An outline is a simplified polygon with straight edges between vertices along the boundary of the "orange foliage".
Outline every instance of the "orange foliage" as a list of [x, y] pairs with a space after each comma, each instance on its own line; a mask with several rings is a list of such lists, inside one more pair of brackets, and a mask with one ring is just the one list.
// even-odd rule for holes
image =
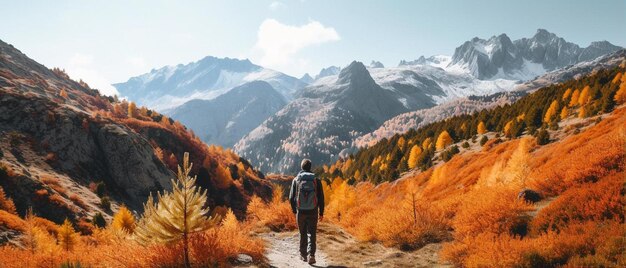
[[3, 188], [1, 186], [0, 189], [0, 210], [4, 210], [12, 214], [17, 214], [16, 212], [16, 208], [14, 203], [13, 200], [6, 196], [6, 195]]
[[279, 185], [275, 185], [273, 191], [272, 200], [269, 202], [263, 202], [259, 197], [255, 196], [252, 197], [247, 207], [247, 213], [250, 220], [258, 225], [266, 226], [275, 231], [286, 230], [293, 230], [296, 228], [295, 215], [291, 210], [291, 206], [287, 200], [283, 200], [283, 188]]
[[19, 230], [23, 230], [24, 226], [24, 221], [18, 216], [14, 214], [8, 212], [4, 210], [0, 210], [0, 226], [3, 226], [10, 229]]

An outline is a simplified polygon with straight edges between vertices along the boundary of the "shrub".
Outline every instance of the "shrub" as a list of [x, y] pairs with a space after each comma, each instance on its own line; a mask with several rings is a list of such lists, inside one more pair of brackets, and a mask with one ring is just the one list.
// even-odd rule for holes
[[536, 136], [537, 144], [542, 145], [548, 144], [550, 141], [550, 136], [547, 130], [543, 129], [539, 130], [541, 131], [538, 131]]
[[485, 143], [489, 140], [487, 136], [483, 136], [480, 141], [480, 145], [482, 146], [486, 144]]
[[102, 213], [98, 212], [96, 212], [92, 218], [92, 223], [97, 227], [102, 228], [106, 227], [106, 221]]
[[100, 198], [100, 207], [106, 211], [110, 211], [111, 209], [111, 201], [109, 197], [107, 196], [105, 196]]

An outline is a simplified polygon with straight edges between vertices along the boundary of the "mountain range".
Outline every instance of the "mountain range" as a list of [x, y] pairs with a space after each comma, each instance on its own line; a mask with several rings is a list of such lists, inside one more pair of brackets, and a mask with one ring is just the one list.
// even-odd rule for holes
[[255, 80], [236, 87], [222, 95], [210, 100], [197, 99], [189, 101], [173, 109], [169, 114], [193, 130], [204, 141], [209, 144], [216, 144], [231, 148], [236, 142], [286, 105], [286, 102], [281, 94], [274, 89], [270, 84], [264, 81]]
[[[439, 55], [400, 62], [397, 67], [385, 67], [381, 62], [373, 61], [368, 67], [356, 61], [344, 68], [333, 66], [323, 69], [314, 78], [308, 74], [299, 79], [255, 65], [247, 60], [207, 58], [195, 63], [163, 68], [131, 79], [126, 83], [114, 85], [125, 96], [139, 103], [154, 103], [174, 118], [188, 124], [203, 141], [233, 148], [264, 171], [279, 172], [294, 172], [298, 157], [308, 157], [319, 163], [325, 163], [339, 156], [341, 148], [353, 148], [354, 140], [374, 130], [393, 117], [402, 113], [431, 108], [459, 99], [475, 96], [490, 95], [513, 90], [521, 84], [549, 72], [555, 71], [608, 54], [620, 49], [606, 41], [594, 42], [584, 49], [540, 28], [534, 36], [513, 41], [505, 34], [483, 39], [476, 37], [456, 48], [452, 56]], [[218, 100], [217, 96], [255, 79], [266, 81], [278, 94], [269, 94], [264, 98], [255, 97], [239, 99], [227, 96]], [[210, 119], [197, 115], [212, 114], [219, 110], [220, 115]], [[255, 117], [239, 115], [254, 111]], [[379, 98], [371, 104], [365, 98]], [[256, 107], [247, 109], [248, 102]], [[281, 108], [282, 99], [288, 103]], [[191, 99], [214, 99], [200, 101]]]
[[266, 81], [287, 100], [293, 99], [293, 94], [307, 84], [294, 77], [266, 68], [254, 64], [247, 59], [243, 60], [227, 58], [218, 58], [209, 56], [197, 61], [184, 65], [166, 66], [136, 77], [132, 77], [127, 82], [112, 84], [122, 95], [140, 105], [144, 105], [160, 111], [168, 111], [192, 99], [212, 99], [239, 85], [256, 80]]

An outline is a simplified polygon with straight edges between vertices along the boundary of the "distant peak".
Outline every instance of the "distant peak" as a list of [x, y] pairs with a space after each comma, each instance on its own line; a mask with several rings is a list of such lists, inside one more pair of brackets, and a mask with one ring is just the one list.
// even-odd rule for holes
[[384, 68], [384, 65], [379, 61], [372, 60], [369, 66], [371, 68]]
[[536, 33], [533, 37], [533, 39], [535, 39], [541, 41], [547, 40], [551, 38], [552, 37], [556, 37], [556, 35], [555, 34], [548, 31], [540, 28], [541, 29], [538, 29]]
[[345, 73], [350, 73], [367, 71], [365, 66], [362, 62], [356, 61], [354, 61], [352, 62], [340, 72], [340, 76]]
[[353, 61], [353, 62], [343, 69], [341, 71], [338, 76], [338, 82], [343, 83], [362, 82], [371, 80], [373, 81], [365, 65], [361, 62], [357, 61]]

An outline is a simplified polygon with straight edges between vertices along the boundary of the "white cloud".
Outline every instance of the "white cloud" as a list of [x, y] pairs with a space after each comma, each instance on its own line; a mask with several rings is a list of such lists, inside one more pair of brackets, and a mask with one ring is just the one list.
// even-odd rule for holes
[[270, 10], [275, 11], [284, 8], [286, 8], [286, 5], [283, 3], [279, 1], [274, 1], [270, 3], [269, 8]]
[[81, 79], [87, 83], [91, 88], [95, 88], [99, 90], [102, 94], [108, 95], [112, 95], [119, 94], [118, 92], [104, 76], [95, 69], [94, 64], [94, 57], [91, 55], [76, 53], [69, 59], [66, 71], [71, 78], [77, 81]]
[[266, 19], [260, 26], [258, 32], [257, 41], [253, 50], [260, 54], [258, 60], [261, 65], [282, 70], [289, 70], [294, 67], [298, 69], [302, 69], [302, 64], [307, 64], [308, 60], [300, 58], [297, 55], [300, 50], [307, 47], [340, 40], [340, 36], [335, 29], [331, 27], [327, 27], [316, 21], [311, 21], [304, 25], [299, 26], [285, 25], [273, 19]]

